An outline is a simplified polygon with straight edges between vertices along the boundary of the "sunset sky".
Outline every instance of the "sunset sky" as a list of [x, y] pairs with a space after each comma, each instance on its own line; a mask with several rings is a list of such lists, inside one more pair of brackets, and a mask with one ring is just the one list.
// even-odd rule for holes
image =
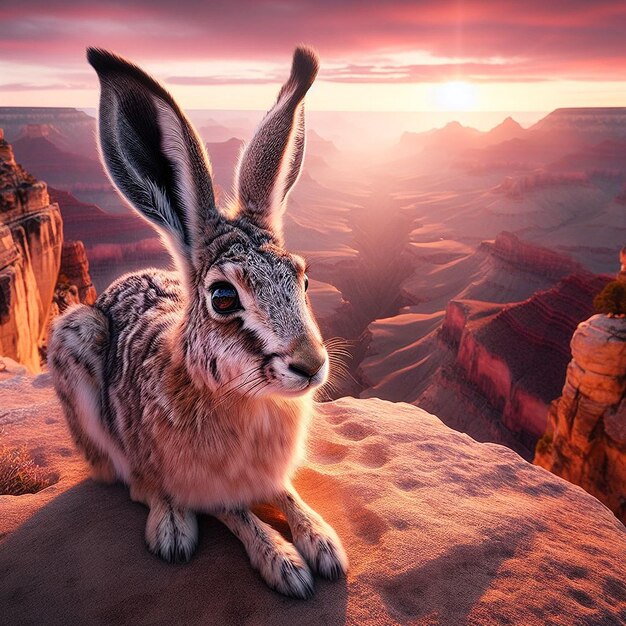
[[471, 1], [444, 2], [439, 0], [404, 2], [319, 0], [315, 2], [280, 0], [254, 2], [194, 0], [162, 0], [77, 2], [69, 0], [0, 0], [0, 105], [96, 107], [96, 76], [84, 59], [86, 45], [102, 46], [127, 56], [161, 79], [187, 108], [264, 109], [275, 95], [276, 85], [287, 76], [293, 45], [302, 42], [316, 47], [323, 58], [320, 78], [309, 98], [309, 108], [324, 110], [350, 110], [413, 111], [434, 110], [545, 111], [564, 106], [626, 106], [626, 4], [623, 0]]

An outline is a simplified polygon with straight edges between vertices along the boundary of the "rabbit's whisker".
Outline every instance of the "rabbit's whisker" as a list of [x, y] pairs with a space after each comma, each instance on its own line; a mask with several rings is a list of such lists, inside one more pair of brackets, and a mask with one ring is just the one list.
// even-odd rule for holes
[[[214, 408], [222, 407], [223, 404], [230, 400], [234, 402], [237, 401], [237, 393], [240, 392], [243, 394], [249, 393], [250, 389], [254, 388], [254, 386], [260, 382], [265, 381], [265, 377], [261, 372], [257, 376], [245, 380], [229, 390], [221, 396], [218, 402], [214, 406]], [[227, 410], [232, 403], [230, 403], [226, 407]], [[250, 388], [246, 389], [247, 385]]]
[[216, 389], [216, 393], [218, 393], [224, 388], [238, 379], [243, 377], [252, 373], [259, 368], [257, 364], [249, 369], [244, 371], [225, 382]]

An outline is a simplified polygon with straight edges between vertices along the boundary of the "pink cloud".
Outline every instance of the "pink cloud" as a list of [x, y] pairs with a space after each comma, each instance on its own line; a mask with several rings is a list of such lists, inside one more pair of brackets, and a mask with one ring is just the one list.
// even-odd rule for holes
[[[541, 3], [516, 0], [501, 2], [470, 0], [465, 2], [348, 0], [340, 3], [330, 0], [307, 2], [301, 0], [232, 2], [192, 0], [143, 0], [131, 3], [101, 1], [97, 3], [53, 0], [46, 1], [21, 0], [4, 7], [0, 29], [0, 57], [6, 62], [37, 63], [58, 69], [83, 66], [85, 45], [105, 46], [145, 64], [168, 60], [179, 60], [191, 63], [222, 59], [248, 61], [253, 69], [255, 62], [283, 62], [297, 42], [307, 42], [317, 47], [325, 60], [333, 62], [321, 77], [334, 82], [404, 82], [445, 80], [460, 78], [482, 81], [530, 81], [551, 79], [620, 80], [626, 76], [624, 37], [626, 30], [626, 4], [622, 1], [557, 0]], [[459, 59], [459, 63], [446, 63], [438, 65], [373, 63], [372, 59], [415, 50], [425, 51], [436, 57]], [[279, 77], [270, 74], [246, 78], [176, 76], [169, 78], [173, 84], [223, 84], [275, 82]], [[487, 61], [494, 57], [504, 61], [498, 65]]]

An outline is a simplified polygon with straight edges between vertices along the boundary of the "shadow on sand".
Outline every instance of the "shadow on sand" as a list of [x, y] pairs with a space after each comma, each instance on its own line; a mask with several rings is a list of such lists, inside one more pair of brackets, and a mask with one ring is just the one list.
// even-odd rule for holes
[[346, 615], [347, 581], [329, 582], [316, 578], [316, 595], [308, 602], [286, 598], [268, 589], [250, 565], [242, 545], [219, 522], [207, 516], [200, 516], [200, 544], [192, 560], [187, 565], [171, 565], [162, 562], [146, 550], [142, 539], [147, 509], [130, 501], [127, 489], [120, 485], [104, 486], [88, 480], [69, 489], [39, 511], [0, 544], [0, 621], [6, 625], [30, 624], [45, 625], [125, 624], [344, 624]]

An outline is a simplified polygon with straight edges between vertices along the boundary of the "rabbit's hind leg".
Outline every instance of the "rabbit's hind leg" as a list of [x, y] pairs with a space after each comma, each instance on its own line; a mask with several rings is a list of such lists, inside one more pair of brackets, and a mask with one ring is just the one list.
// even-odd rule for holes
[[238, 537], [244, 546], [254, 569], [258, 570], [268, 586], [285, 595], [305, 599], [311, 597], [313, 593], [313, 578], [311, 572], [294, 546], [283, 538], [277, 531], [262, 521], [247, 509], [231, 509], [213, 513], [215, 517], [227, 526], [234, 535]]
[[334, 580], [346, 574], [348, 567], [348, 560], [341, 542], [333, 528], [316, 512], [304, 502], [292, 486], [291, 487], [276, 498], [276, 505], [282, 510], [286, 517], [291, 530], [295, 546], [315, 572], [327, 579]]
[[104, 423], [101, 409], [103, 365], [108, 345], [108, 322], [105, 316], [95, 308], [77, 304], [55, 322], [49, 343], [48, 362], [57, 394], [61, 402], [66, 419], [74, 441], [91, 466], [93, 478], [111, 483], [118, 478], [127, 481], [129, 474], [128, 463], [120, 447], [115, 441]]

